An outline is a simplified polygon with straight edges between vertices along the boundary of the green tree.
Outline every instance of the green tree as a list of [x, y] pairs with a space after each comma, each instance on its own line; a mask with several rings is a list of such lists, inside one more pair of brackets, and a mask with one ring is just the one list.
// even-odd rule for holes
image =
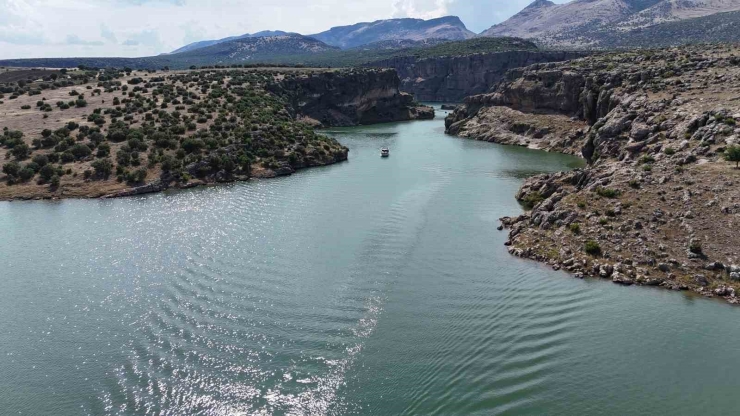
[[725, 151], [724, 157], [727, 161], [736, 163], [736, 169], [740, 167], [740, 146], [734, 145], [730, 145]]

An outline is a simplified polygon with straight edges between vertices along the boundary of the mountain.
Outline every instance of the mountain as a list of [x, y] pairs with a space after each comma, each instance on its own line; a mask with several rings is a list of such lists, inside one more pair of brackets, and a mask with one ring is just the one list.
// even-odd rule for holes
[[193, 50], [202, 48], [229, 41], [247, 38], [270, 37], [288, 35], [288, 32], [281, 31], [263, 31], [252, 34], [246, 34], [239, 36], [234, 36], [216, 40], [208, 40], [191, 43], [176, 50], [171, 52], [170, 54], [174, 54], [192, 51]]
[[173, 69], [185, 69], [192, 66], [206, 66], [219, 65], [223, 66], [244, 65], [252, 66], [269, 65], [296, 65], [316, 67], [352, 67], [379, 61], [397, 58], [410, 57], [416, 59], [425, 59], [441, 57], [457, 57], [489, 54], [507, 51], [536, 51], [537, 47], [532, 41], [516, 38], [500, 37], [492, 38], [482, 37], [459, 41], [449, 41], [439, 42], [435, 40], [413, 41], [385, 41], [359, 48], [344, 50], [326, 44], [315, 39], [299, 35], [286, 35], [271, 37], [237, 39], [177, 54], [136, 58], [118, 58], [108, 57], [86, 58], [49, 58], [0, 60], [0, 67], [39, 67], [70, 68], [82, 65], [91, 68], [111, 68], [160, 69], [166, 67]]
[[468, 30], [461, 20], [454, 16], [450, 16], [430, 20], [412, 19], [408, 18], [400, 19], [380, 20], [373, 22], [367, 22], [346, 26], [334, 27], [327, 31], [316, 34], [310, 36], [327, 44], [345, 49], [382, 41], [393, 40], [415, 40], [434, 39], [463, 40], [475, 37], [474, 33]]
[[547, 0], [536, 0], [520, 12], [504, 22], [493, 26], [480, 35], [485, 36], [513, 36], [534, 39], [547, 46], [588, 47], [604, 47], [617, 44], [624, 46], [637, 46], [626, 43], [626, 39], [635, 38], [632, 32], [640, 33], [644, 29], [674, 22], [688, 21], [720, 13], [740, 10], [740, 0], [577, 0], [563, 4], [556, 4]]
[[295, 59], [305, 56], [339, 50], [339, 49], [312, 38], [296, 34], [286, 34], [286, 35], [263, 37], [247, 37], [227, 41], [181, 53], [169, 56], [176, 61], [178, 66], [201, 65], [227, 65], [263, 62], [276, 62], [290, 56]]

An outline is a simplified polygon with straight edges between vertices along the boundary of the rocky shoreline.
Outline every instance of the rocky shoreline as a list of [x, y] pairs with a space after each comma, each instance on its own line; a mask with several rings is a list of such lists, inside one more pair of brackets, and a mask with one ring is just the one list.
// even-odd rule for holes
[[447, 132], [463, 137], [581, 155], [590, 162], [586, 169], [536, 176], [527, 180], [515, 197], [528, 209], [524, 215], [501, 218], [501, 229], [509, 229], [508, 250], [513, 255], [542, 262], [580, 277], [608, 278], [616, 284], [651, 286], [693, 292], [708, 297], [721, 298], [731, 303], [740, 303], [740, 235], [732, 231], [740, 222], [740, 170], [725, 159], [740, 141], [740, 61], [736, 47], [712, 46], [608, 54], [554, 64], [543, 64], [510, 71], [505, 82], [487, 94], [471, 97], [446, 120]]

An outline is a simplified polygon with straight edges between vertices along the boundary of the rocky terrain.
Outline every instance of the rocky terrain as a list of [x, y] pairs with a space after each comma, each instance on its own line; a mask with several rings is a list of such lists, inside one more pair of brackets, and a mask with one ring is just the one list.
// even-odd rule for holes
[[330, 45], [345, 49], [382, 41], [395, 40], [417, 40], [432, 39], [463, 40], [475, 37], [475, 33], [469, 31], [458, 17], [453, 16], [444, 17], [426, 20], [409, 18], [381, 20], [331, 28], [330, 30], [309, 36]]
[[582, 154], [590, 163], [586, 169], [537, 176], [527, 180], [516, 196], [528, 210], [523, 216], [502, 218], [502, 228], [509, 228], [509, 251], [514, 255], [541, 261], [580, 277], [592, 276], [611, 280], [618, 284], [654, 286], [689, 291], [738, 303], [740, 286], [740, 235], [734, 229], [740, 222], [740, 170], [735, 168], [740, 156], [740, 49], [728, 46], [704, 46], [599, 55], [562, 63], [539, 64], [511, 71], [494, 92], [469, 98], [446, 121], [448, 132], [476, 139], [524, 145], [554, 151]]
[[[622, 47], [678, 45], [698, 41], [721, 41], [727, 30], [705, 25], [698, 19], [722, 13], [740, 11], [740, 0], [576, 0], [558, 5], [548, 0], [536, 0], [520, 12], [506, 21], [496, 25], [483, 32], [481, 36], [512, 36], [535, 39], [541, 44], [553, 47], [607, 48], [618, 46]], [[686, 22], [686, 24], [677, 26], [668, 23]], [[688, 33], [675, 29], [684, 28]], [[697, 26], [703, 30], [698, 34]]]
[[313, 124], [326, 126], [391, 121], [430, 116], [429, 108], [417, 106], [409, 96], [398, 91], [399, 77], [391, 70], [327, 70], [262, 68], [171, 72], [101, 71], [57, 71], [38, 79], [31, 78], [0, 85], [0, 158], [3, 162], [0, 177], [0, 200], [79, 197], [125, 196], [200, 185], [290, 174], [299, 169], [347, 160], [348, 149], [315, 131]]
[[414, 95], [419, 101], [460, 102], [466, 97], [487, 92], [504, 78], [508, 70], [531, 65], [535, 63], [565, 61], [587, 55], [583, 52], [525, 50], [511, 50], [502, 52], [471, 54], [460, 56], [444, 56], [429, 58], [421, 58], [416, 55], [397, 57], [366, 64], [373, 67], [387, 67], [396, 69], [401, 79], [401, 89]]

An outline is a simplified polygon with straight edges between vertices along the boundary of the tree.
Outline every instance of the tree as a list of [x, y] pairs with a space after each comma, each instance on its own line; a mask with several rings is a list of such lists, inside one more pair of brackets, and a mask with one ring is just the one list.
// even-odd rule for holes
[[21, 169], [21, 167], [19, 163], [15, 161], [14, 161], [7, 163], [3, 166], [2, 171], [4, 173], [9, 176], [18, 176], [19, 173]]
[[17, 145], [12, 148], [11, 153], [16, 159], [21, 160], [25, 159], [30, 155], [31, 151], [30, 147], [26, 144], [22, 143]]
[[727, 161], [736, 163], [736, 169], [740, 167], [740, 146], [734, 145], [730, 145], [725, 151], [724, 157]]
[[113, 166], [109, 159], [100, 159], [92, 163], [92, 166], [95, 171], [95, 174], [100, 177], [105, 178], [109, 177], [112, 172]]

